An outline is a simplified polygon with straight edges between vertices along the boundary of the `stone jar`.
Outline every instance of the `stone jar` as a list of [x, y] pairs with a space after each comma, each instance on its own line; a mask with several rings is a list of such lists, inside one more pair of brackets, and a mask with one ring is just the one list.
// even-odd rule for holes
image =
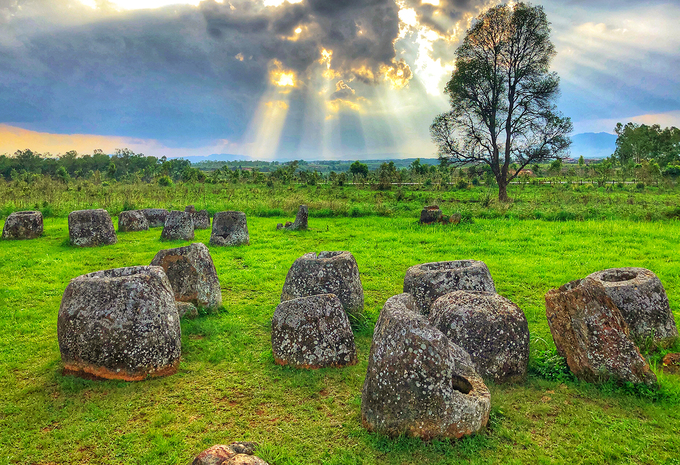
[[71, 212], [68, 217], [68, 221], [70, 241], [73, 246], [86, 247], [115, 244], [118, 241], [111, 217], [106, 210], [100, 209], [93, 210], [83, 210]]
[[39, 211], [21, 211], [10, 214], [5, 222], [2, 233], [2, 238], [14, 240], [17, 239], [33, 239], [42, 236], [43, 232], [43, 214]]
[[217, 212], [214, 217], [212, 231], [210, 241], [210, 245], [215, 246], [228, 246], [249, 245], [249, 236], [246, 213], [237, 211]]
[[94, 272], [75, 278], [70, 282], [64, 293], [58, 315], [58, 340], [65, 373], [90, 378], [117, 379], [131, 381], [172, 374], [177, 370], [181, 353], [181, 334], [180, 323], [171, 286], [162, 268], [138, 266]]

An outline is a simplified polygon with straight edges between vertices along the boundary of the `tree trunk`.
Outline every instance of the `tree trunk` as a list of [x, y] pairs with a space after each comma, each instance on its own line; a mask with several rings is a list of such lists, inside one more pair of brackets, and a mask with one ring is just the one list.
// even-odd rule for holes
[[507, 193], [507, 183], [505, 182], [500, 182], [498, 183], [499, 187], [499, 197], [498, 195], [499, 202], [508, 202], [509, 200]]

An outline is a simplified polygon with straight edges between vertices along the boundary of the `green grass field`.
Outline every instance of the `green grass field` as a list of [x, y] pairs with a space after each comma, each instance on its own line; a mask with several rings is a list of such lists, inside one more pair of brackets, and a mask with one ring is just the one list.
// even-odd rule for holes
[[[568, 380], [553, 381], [533, 370], [525, 384], [492, 387], [492, 415], [486, 432], [463, 440], [423, 442], [406, 438], [393, 440], [366, 432], [360, 425], [360, 400], [373, 326], [385, 299], [402, 291], [404, 273], [409, 266], [423, 262], [472, 258], [487, 262], [499, 293], [516, 302], [526, 312], [532, 337], [532, 367], [541, 353], [554, 347], [546, 321], [543, 295], [547, 290], [600, 269], [621, 266], [640, 266], [653, 270], [663, 282], [678, 321], [680, 314], [680, 227], [676, 221], [645, 222], [615, 221], [550, 222], [533, 220], [479, 219], [456, 226], [419, 227], [413, 217], [310, 218], [310, 232], [275, 231], [275, 224], [290, 218], [249, 217], [251, 247], [210, 248], [222, 284], [225, 312], [182, 322], [182, 361], [177, 375], [136, 383], [85, 380], [61, 375], [56, 326], [60, 298], [71, 277], [101, 269], [148, 264], [158, 250], [187, 243], [160, 243], [160, 229], [137, 233], [120, 233], [118, 245], [81, 250], [68, 245], [67, 221], [63, 218], [46, 218], [44, 238], [20, 242], [0, 241], [0, 464], [16, 463], [29, 464], [186, 464], [198, 452], [214, 444], [248, 439], [260, 443], [258, 455], [273, 464], [378, 464], [525, 463], [680, 463], [680, 378], [658, 372], [661, 391], [651, 396], [608, 385], [600, 387]], [[270, 323], [289, 266], [303, 253], [324, 250], [350, 250], [357, 259], [365, 292], [367, 322], [356, 329], [360, 363], [350, 368], [307, 371], [275, 366], [270, 348]], [[211, 231], [197, 231], [196, 241], [207, 243]]]

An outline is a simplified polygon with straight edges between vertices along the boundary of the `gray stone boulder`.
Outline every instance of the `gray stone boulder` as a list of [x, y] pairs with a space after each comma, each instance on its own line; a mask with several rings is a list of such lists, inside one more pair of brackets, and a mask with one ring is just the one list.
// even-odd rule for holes
[[192, 218], [194, 222], [194, 229], [210, 229], [210, 218], [209, 214], [207, 210], [201, 210], [196, 212], [192, 213]]
[[248, 442], [236, 442], [229, 445], [217, 445], [205, 450], [195, 457], [191, 465], [269, 465], [264, 460], [254, 455], [257, 445], [256, 443]]
[[25, 239], [33, 239], [42, 236], [43, 232], [43, 217], [41, 211], [21, 211], [12, 213], [6, 218], [2, 233], [2, 238], [10, 240]]
[[111, 217], [105, 209], [93, 209], [87, 210], [74, 211], [69, 214], [68, 219], [70, 242], [73, 246], [86, 247], [115, 244], [118, 241]]
[[143, 209], [142, 211], [147, 219], [150, 228], [164, 227], [166, 219], [169, 215], [169, 211], [165, 209], [148, 208], [150, 209]]
[[181, 333], [179, 317], [169, 281], [161, 268], [139, 266], [94, 272], [74, 278], [64, 292], [58, 315], [58, 341], [65, 373], [88, 378], [99, 378], [137, 381], [152, 377], [163, 376], [175, 373], [178, 367], [181, 353]]
[[118, 220], [118, 232], [132, 232], [149, 230], [149, 223], [144, 213], [140, 210], [132, 210], [130, 211], [124, 211], [119, 213]]
[[471, 260], [462, 260], [458, 261], [434, 262], [412, 266], [407, 270], [404, 281], [404, 292], [413, 295], [420, 313], [427, 315], [433, 302], [438, 298], [451, 292], [462, 290], [496, 292], [494, 282], [485, 263], [481, 261]]
[[528, 323], [522, 310], [511, 301], [495, 293], [471, 291], [456, 291], [438, 298], [432, 305], [429, 316], [430, 323], [445, 334], [449, 340], [462, 348], [469, 354], [477, 372], [486, 380], [498, 383], [511, 383], [523, 381], [526, 377], [529, 355], [529, 345], [530, 341]]
[[219, 281], [212, 258], [207, 247], [201, 243], [195, 243], [188, 246], [178, 248], [162, 250], [158, 252], [152, 261], [150, 265], [162, 267], [168, 278], [174, 292], [175, 300], [182, 302], [190, 302], [196, 306], [208, 309], [216, 309], [222, 305], [222, 295]]
[[323, 294], [335, 294], [340, 300], [346, 312], [351, 316], [357, 316], [363, 313], [364, 305], [364, 294], [357, 263], [353, 255], [347, 251], [338, 251], [334, 252], [321, 252], [318, 256], [314, 253], [307, 253], [295, 261], [288, 272], [282, 291], [281, 302], [307, 296]]
[[178, 211], [171, 211], [167, 217], [161, 236], [161, 240], [184, 240], [186, 241], [194, 239], [194, 225], [192, 217], [190, 213]]
[[284, 225], [280, 224], [282, 223], [277, 224], [277, 229], [296, 230], [308, 230], [308, 207], [305, 205], [301, 205], [298, 210], [294, 223], [288, 222]]
[[339, 299], [334, 294], [325, 294], [294, 299], [280, 303], [275, 310], [272, 320], [272, 347], [275, 363], [300, 368], [342, 367], [355, 364], [357, 360], [357, 353], [354, 338], [349, 320]]
[[438, 438], [458, 438], [478, 432], [487, 425], [490, 409], [490, 393], [482, 379], [475, 371], [469, 356], [463, 349], [451, 342], [442, 332], [431, 326], [423, 316], [418, 314], [414, 299], [406, 293], [388, 299], [376, 324], [362, 396], [361, 412], [363, 425], [369, 430], [393, 437], [404, 435], [418, 437], [427, 440]]
[[210, 241], [210, 245], [215, 246], [228, 246], [249, 245], [249, 236], [246, 213], [237, 211], [226, 211], [216, 213], [213, 219], [213, 226]]
[[430, 206], [425, 206], [421, 212], [420, 221], [421, 224], [430, 224], [434, 223], [441, 222], [443, 215], [441, 209], [435, 205]]
[[629, 337], [629, 329], [621, 313], [600, 282], [588, 277], [564, 285], [558, 289], [553, 289], [545, 294], [547, 319], [558, 353], [565, 358], [570, 369], [575, 376], [584, 381], [596, 383], [610, 381], [643, 384], [652, 387], [657, 387], [657, 379], [635, 344]]
[[196, 306], [189, 302], [184, 302], [176, 301], [177, 310], [180, 318], [185, 318], [192, 319], [198, 317], [199, 314]]
[[604, 287], [607, 294], [614, 302], [620, 311], [629, 328], [631, 338], [640, 346], [657, 346], [664, 347], [671, 346], [678, 336], [678, 331], [664, 287], [658, 277], [649, 269], [628, 267], [609, 269], [592, 273], [589, 277], [601, 283]]

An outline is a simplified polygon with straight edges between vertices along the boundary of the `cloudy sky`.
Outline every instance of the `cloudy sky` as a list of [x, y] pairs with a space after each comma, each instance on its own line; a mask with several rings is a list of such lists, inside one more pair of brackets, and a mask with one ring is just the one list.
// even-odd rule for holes
[[[262, 159], [340, 159], [436, 156], [427, 131], [434, 116], [448, 107], [442, 90], [453, 69], [454, 52], [472, 18], [496, 2], [487, 0], [202, 0], [71, 0], [0, 0], [0, 154], [27, 148], [55, 154], [75, 149], [82, 153], [126, 147], [148, 155], [185, 156], [227, 153]], [[680, 5], [678, 1], [588, 0], [543, 0], [553, 30], [552, 37], [558, 51], [553, 67], [561, 77], [560, 109], [575, 122], [575, 133], [612, 131], [618, 120], [680, 126]]]

